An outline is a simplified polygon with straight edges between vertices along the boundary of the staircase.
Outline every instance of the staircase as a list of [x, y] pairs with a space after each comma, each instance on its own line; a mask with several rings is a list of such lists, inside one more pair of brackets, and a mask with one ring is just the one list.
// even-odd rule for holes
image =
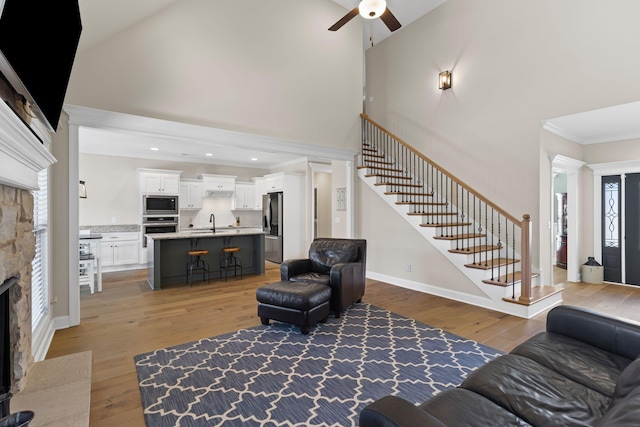
[[529, 318], [549, 308], [562, 302], [561, 288], [540, 285], [538, 274], [532, 271], [530, 250], [531, 220], [525, 213], [521, 220], [511, 215], [456, 177], [363, 114], [362, 119], [362, 148], [358, 170], [359, 177], [395, 210], [419, 233], [466, 276], [486, 295], [487, 299], [470, 298], [466, 302], [520, 317]]

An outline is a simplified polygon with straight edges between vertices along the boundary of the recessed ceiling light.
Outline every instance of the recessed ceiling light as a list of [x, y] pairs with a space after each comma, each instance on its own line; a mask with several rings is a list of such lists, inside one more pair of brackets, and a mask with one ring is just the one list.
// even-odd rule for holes
[[207, 153], [204, 155], [209, 156], [213, 156], [213, 153]]
[[256, 161], [259, 159], [255, 157], [254, 157], [250, 159], [252, 160], [250, 161]]
[[159, 151], [159, 148], [155, 147], [151, 147], [150, 150], [155, 151]]

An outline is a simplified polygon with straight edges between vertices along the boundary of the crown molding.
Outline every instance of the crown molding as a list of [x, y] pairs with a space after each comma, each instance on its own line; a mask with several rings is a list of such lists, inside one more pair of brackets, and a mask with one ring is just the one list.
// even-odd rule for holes
[[0, 183], [8, 186], [31, 190], [38, 190], [38, 172], [48, 167], [56, 161], [55, 157], [50, 153], [40, 139], [14, 112], [6, 103], [0, 101], [0, 165]]

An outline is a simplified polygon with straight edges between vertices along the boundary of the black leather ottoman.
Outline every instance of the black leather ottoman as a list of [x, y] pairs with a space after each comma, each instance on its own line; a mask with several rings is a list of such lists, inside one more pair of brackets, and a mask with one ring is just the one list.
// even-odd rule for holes
[[271, 319], [299, 326], [302, 334], [308, 334], [310, 327], [319, 322], [323, 323], [327, 320], [330, 310], [331, 287], [317, 283], [306, 283], [286, 281], [281, 281], [265, 285], [257, 289], [256, 296], [258, 303], [258, 314], [263, 325], [268, 325]]

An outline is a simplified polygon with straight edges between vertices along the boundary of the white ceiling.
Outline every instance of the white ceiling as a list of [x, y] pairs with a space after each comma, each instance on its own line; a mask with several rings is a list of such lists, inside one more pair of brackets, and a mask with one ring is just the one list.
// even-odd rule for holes
[[[386, 0], [389, 9], [402, 25], [403, 28], [447, 1], [448, 0]], [[353, 20], [360, 19], [364, 21], [363, 30], [363, 40], [365, 49], [371, 47], [370, 36], [372, 35], [373, 43], [377, 44], [386, 38], [393, 34], [380, 19], [367, 20], [358, 15]], [[331, 0], [344, 7], [345, 11], [342, 15], [336, 16], [335, 21], [327, 24], [327, 28], [340, 19], [349, 11], [355, 8], [360, 2], [360, 0]], [[401, 28], [395, 32], [402, 31]], [[344, 25], [349, 25], [351, 21], [350, 22]]]
[[623, 140], [640, 138], [640, 102], [628, 103], [551, 119], [543, 122], [543, 127], [548, 130], [572, 141], [582, 144], [592, 144]]
[[213, 164], [264, 169], [270, 169], [287, 164], [303, 157], [299, 154], [278, 153], [266, 151], [258, 151], [254, 148], [250, 149], [242, 148], [225, 143], [218, 143], [210, 141], [187, 139], [169, 136], [143, 135], [137, 133], [123, 132], [86, 127], [81, 127], [79, 133], [79, 149], [81, 153], [148, 159], [193, 163]]

